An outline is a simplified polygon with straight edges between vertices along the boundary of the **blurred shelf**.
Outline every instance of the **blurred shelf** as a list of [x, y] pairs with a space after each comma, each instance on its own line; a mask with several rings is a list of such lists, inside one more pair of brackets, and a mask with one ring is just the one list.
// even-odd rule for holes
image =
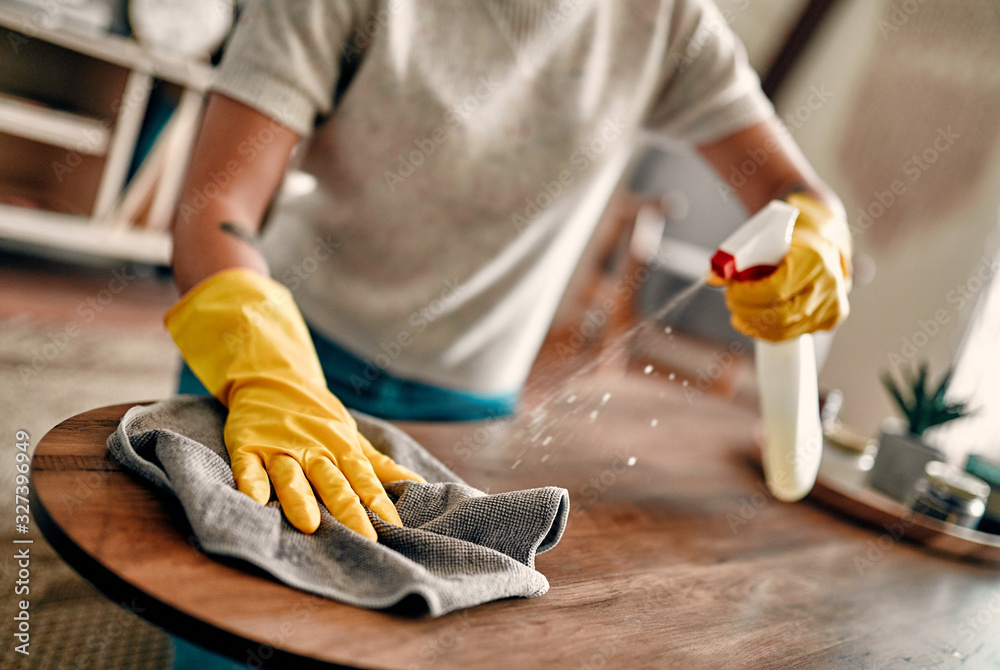
[[0, 4], [0, 39], [17, 58], [5, 58], [0, 69], [0, 240], [29, 244], [40, 253], [46, 248], [155, 264], [169, 264], [169, 224], [175, 210], [204, 105], [204, 97], [215, 75], [210, 63], [199, 60], [183, 60], [147, 50], [136, 40], [115, 34], [79, 32], [56, 25], [53, 12], [23, 10], [12, 4]]
[[[84, 217], [0, 204], [0, 238], [31, 244], [106, 257], [158, 265], [168, 265], [170, 260], [170, 238], [166, 232], [147, 231], [140, 228], [122, 227], [115, 229], [89, 225], [89, 219]], [[0, 248], [4, 244], [0, 239]]]
[[89, 155], [106, 155], [109, 146], [111, 133], [106, 122], [102, 120], [55, 109], [11, 95], [0, 93], [0, 131], [28, 139], [77, 151]]
[[[38, 39], [95, 58], [133, 70], [141, 70], [166, 80], [204, 92], [212, 82], [213, 70], [209, 64], [198, 61], [177, 60], [147, 51], [133, 39], [111, 34], [92, 35], [54, 26], [48, 26], [34, 14], [30, 14], [10, 6], [0, 4], [0, 26], [22, 34], [27, 40]], [[12, 42], [11, 47], [16, 53], [17, 45]]]

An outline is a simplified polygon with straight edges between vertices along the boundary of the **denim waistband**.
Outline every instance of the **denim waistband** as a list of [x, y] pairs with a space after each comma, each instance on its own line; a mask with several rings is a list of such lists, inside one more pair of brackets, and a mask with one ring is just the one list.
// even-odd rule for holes
[[[330, 390], [345, 406], [383, 419], [403, 421], [451, 421], [482, 420], [507, 416], [516, 410], [520, 391], [503, 394], [477, 394], [453, 390], [397, 377], [347, 351], [310, 327], [310, 332]], [[184, 363], [181, 368], [178, 383], [178, 393], [210, 395], [188, 366]]]

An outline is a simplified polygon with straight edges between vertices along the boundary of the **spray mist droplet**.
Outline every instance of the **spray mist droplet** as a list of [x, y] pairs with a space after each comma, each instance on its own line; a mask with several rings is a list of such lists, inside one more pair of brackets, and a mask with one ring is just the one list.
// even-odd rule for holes
[[602, 398], [601, 403], [603, 405], [607, 403], [611, 397], [611, 394], [612, 393], [608, 392], [604, 394]]
[[553, 440], [552, 436], [548, 436], [542, 441], [542, 446], [547, 446]]
[[668, 326], [665, 327], [664, 332], [667, 334], [671, 334], [672, 332], [672, 327], [668, 325]]
[[521, 459], [518, 459], [511, 467], [510, 469], [516, 469], [521, 462]]
[[676, 374], [672, 372], [668, 374], [668, 380], [672, 380], [671, 381], [676, 379]]
[[590, 420], [592, 421], [596, 420], [599, 411], [595, 410], [590, 413]]
[[652, 427], [656, 427], [658, 424], [658, 419], [652, 419], [650, 424]]
[[550, 455], [551, 454], [546, 454], [542, 456], [541, 461], [541, 462], [545, 462], [549, 459]]
[[628, 466], [634, 466], [637, 461], [637, 458], [633, 456], [628, 458], [627, 463]]
[[689, 381], [685, 379], [682, 383], [682, 386], [686, 386], [685, 387], [689, 385]]
[[576, 399], [576, 395], [571, 395], [566, 399], [567, 404], [572, 404]]
[[645, 366], [644, 371], [643, 369], [644, 374], [649, 375], [654, 370], [653, 365], [649, 364], [650, 365]]

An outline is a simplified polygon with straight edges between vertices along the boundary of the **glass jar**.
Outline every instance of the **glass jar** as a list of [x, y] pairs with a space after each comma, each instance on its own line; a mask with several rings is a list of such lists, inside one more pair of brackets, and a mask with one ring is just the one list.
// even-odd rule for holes
[[989, 486], [986, 482], [951, 465], [940, 461], [931, 461], [926, 464], [924, 476], [915, 484], [908, 500], [908, 506], [915, 512], [961, 527], [974, 528], [982, 518], [986, 508], [986, 500], [990, 492]]
[[820, 475], [838, 483], [858, 488], [864, 487], [875, 461], [877, 447], [874, 440], [855, 434], [837, 422], [824, 426], [824, 446], [821, 458]]
[[1000, 535], [1000, 460], [992, 459], [980, 454], [970, 454], [966, 464], [965, 471], [984, 480], [991, 487], [991, 492], [986, 502], [986, 509], [983, 519], [978, 526], [978, 530]]

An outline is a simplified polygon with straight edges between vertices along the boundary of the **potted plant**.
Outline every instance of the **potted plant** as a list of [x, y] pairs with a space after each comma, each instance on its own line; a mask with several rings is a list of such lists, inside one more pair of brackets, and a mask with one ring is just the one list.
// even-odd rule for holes
[[946, 398], [953, 370], [949, 369], [935, 389], [928, 388], [928, 366], [924, 361], [915, 374], [903, 375], [904, 386], [899, 386], [890, 374], [883, 374], [882, 383], [905, 416], [908, 431], [904, 432], [883, 428], [879, 441], [879, 448], [871, 473], [869, 483], [872, 487], [901, 502], [906, 499], [916, 481], [922, 477], [926, 463], [933, 460], [945, 460], [945, 454], [924, 440], [923, 435], [931, 428], [970, 414], [967, 402], [949, 402]]

